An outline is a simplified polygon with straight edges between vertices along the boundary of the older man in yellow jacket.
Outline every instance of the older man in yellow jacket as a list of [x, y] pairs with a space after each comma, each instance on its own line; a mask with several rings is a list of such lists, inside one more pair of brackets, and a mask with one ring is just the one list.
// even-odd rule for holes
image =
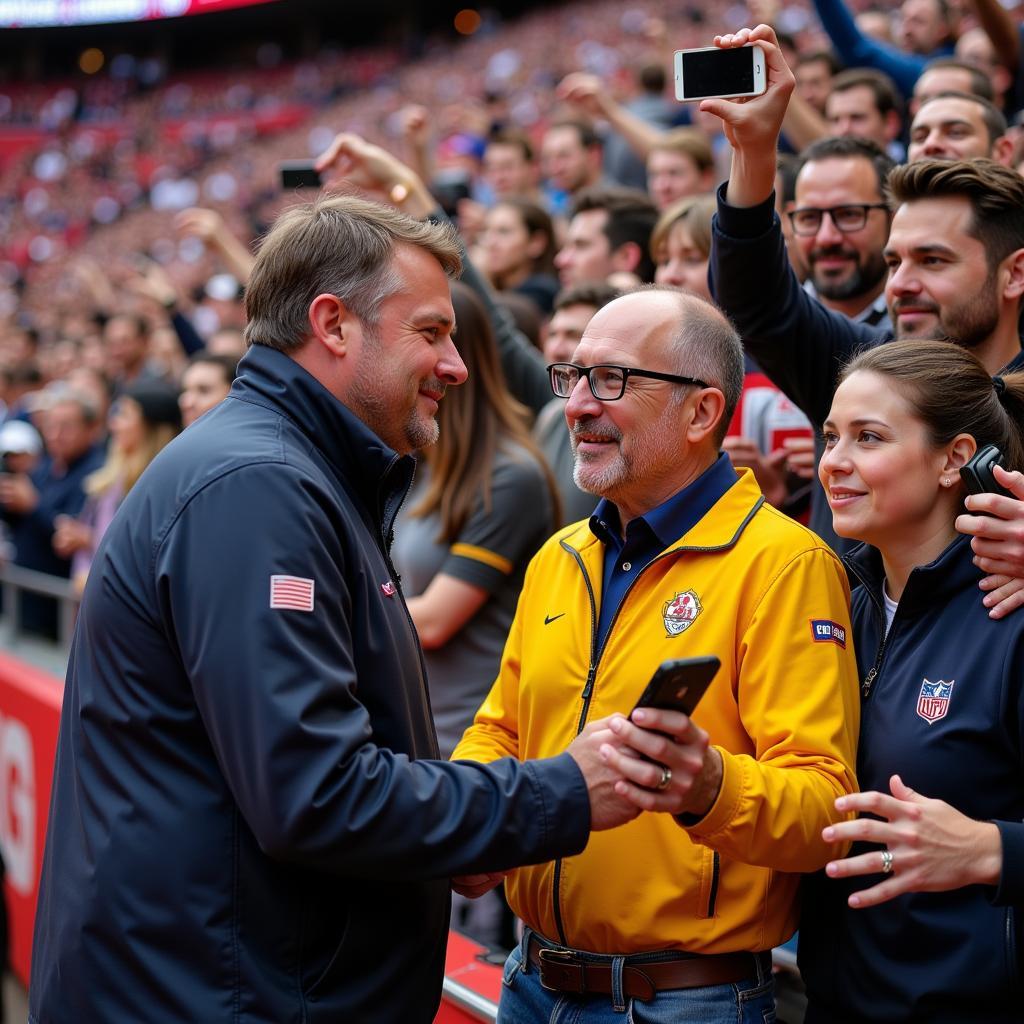
[[844, 851], [821, 841], [821, 829], [838, 818], [834, 799], [853, 790], [859, 712], [855, 661], [849, 638], [848, 585], [839, 559], [815, 535], [766, 504], [750, 470], [738, 474], [718, 448], [743, 383], [740, 339], [717, 309], [695, 296], [656, 287], [622, 297], [595, 314], [571, 363], [551, 366], [552, 389], [566, 401], [579, 486], [602, 496], [593, 517], [555, 534], [531, 563], [496, 683], [452, 757], [481, 761], [541, 757], [560, 751], [591, 721], [631, 709], [655, 668], [665, 659], [715, 654], [723, 665], [693, 716], [653, 710], [613, 720], [613, 727], [640, 757], [605, 750], [629, 781], [618, 784], [646, 813], [617, 830], [593, 835], [582, 855], [512, 871], [506, 885], [511, 906], [528, 927], [507, 965], [498, 1024], [532, 1021], [763, 1021], [775, 1018], [769, 952], [796, 930], [799, 874], [817, 869]]

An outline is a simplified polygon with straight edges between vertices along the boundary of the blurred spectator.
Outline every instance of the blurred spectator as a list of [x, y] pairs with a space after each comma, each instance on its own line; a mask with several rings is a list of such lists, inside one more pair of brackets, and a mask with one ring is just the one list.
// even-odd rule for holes
[[541, 164], [544, 178], [552, 190], [553, 212], [561, 214], [567, 212], [571, 203], [581, 191], [597, 184], [601, 179], [601, 167], [602, 153], [600, 140], [592, 127], [584, 121], [567, 119], [556, 122], [549, 127], [544, 136], [541, 149]]
[[854, 68], [837, 74], [832, 81], [832, 88], [826, 102], [826, 118], [831, 134], [856, 136], [869, 139], [892, 155], [892, 149], [900, 135], [902, 120], [899, 110], [900, 98], [891, 79], [883, 73], [863, 68]]
[[88, 498], [78, 518], [68, 514], [56, 516], [53, 549], [60, 558], [72, 558], [71, 576], [79, 593], [83, 589], [97, 548], [121, 502], [155, 456], [181, 430], [181, 418], [175, 390], [158, 384], [144, 383], [131, 386], [118, 397], [110, 410], [108, 425], [110, 439], [106, 458], [102, 466], [84, 480], [84, 489]]
[[660, 212], [678, 200], [710, 191], [715, 183], [715, 166], [711, 145], [704, 133], [692, 128], [679, 128], [665, 134], [651, 147], [647, 160], [647, 191]]
[[[636, 118], [660, 130], [665, 130], [673, 124], [678, 112], [664, 97], [667, 78], [665, 67], [660, 63], [643, 65], [636, 78], [640, 89], [639, 95], [623, 104], [626, 110]], [[647, 170], [642, 156], [638, 155], [626, 139], [614, 132], [604, 138], [603, 153], [603, 169], [607, 179], [623, 186], [643, 190], [648, 187]]]
[[[553, 396], [539, 412], [533, 430], [533, 435], [553, 472], [560, 496], [562, 515], [558, 527], [587, 518], [593, 511], [596, 504], [594, 495], [577, 487], [574, 478], [575, 461], [565, 418], [565, 401]], [[594, 313], [620, 295], [618, 289], [602, 282], [589, 282], [566, 288], [556, 296], [554, 314], [550, 323], [544, 349], [546, 363], [570, 362], [587, 326]]]
[[529, 298], [544, 315], [550, 313], [554, 296], [558, 289], [553, 260], [556, 249], [553, 224], [548, 214], [538, 205], [523, 199], [508, 199], [501, 201], [486, 213], [483, 232], [480, 239], [480, 267], [495, 288], [502, 291], [513, 290]]
[[532, 145], [525, 134], [507, 128], [489, 137], [483, 156], [483, 177], [490, 190], [494, 200], [519, 199], [537, 200], [538, 194], [538, 182], [539, 172]]
[[106, 371], [112, 381], [116, 393], [122, 393], [130, 384], [161, 379], [162, 375], [158, 367], [153, 364], [150, 357], [150, 325], [143, 317], [133, 314], [119, 314], [110, 318], [105, 326], [103, 336], [106, 359]]
[[209, 352], [201, 352], [193, 356], [182, 376], [182, 388], [178, 398], [182, 426], [187, 427], [226, 398], [237, 373], [237, 358], [231, 355], [220, 355]]
[[976, 95], [991, 102], [995, 99], [991, 81], [982, 71], [973, 66], [951, 58], [939, 58], [930, 62], [916, 83], [908, 108], [911, 115], [915, 114], [922, 104], [942, 93], [949, 92], [958, 92]]
[[[96, 442], [100, 425], [94, 405], [86, 396], [62, 387], [51, 394], [49, 406], [42, 413], [43, 433], [47, 455], [31, 473], [8, 473], [0, 476], [0, 514], [8, 525], [14, 564], [56, 576], [69, 577], [70, 560], [54, 552], [53, 541], [57, 518], [62, 515], [77, 516], [85, 501], [84, 480], [102, 463], [103, 451]], [[23, 592], [20, 605], [21, 624], [24, 629], [50, 637], [56, 637], [57, 611], [54, 599]]]
[[832, 80], [840, 69], [834, 55], [829, 51], [819, 50], [799, 56], [793, 70], [796, 78], [796, 94], [800, 97], [820, 114], [825, 115], [827, 97], [831, 90]]
[[901, 49], [866, 37], [857, 26], [852, 14], [842, 0], [814, 0], [814, 7], [840, 58], [847, 67], [873, 68], [885, 73], [905, 96], [911, 95], [915, 82], [930, 58], [952, 54], [955, 37], [952, 7], [943, 0], [905, 0], [900, 10], [899, 27], [896, 34]]
[[649, 253], [650, 234], [657, 219], [657, 209], [644, 193], [618, 188], [593, 188], [582, 192], [577, 198], [564, 245], [554, 259], [563, 287], [590, 281], [605, 281], [612, 273], [622, 272], [634, 276], [638, 283], [653, 281], [653, 265]]

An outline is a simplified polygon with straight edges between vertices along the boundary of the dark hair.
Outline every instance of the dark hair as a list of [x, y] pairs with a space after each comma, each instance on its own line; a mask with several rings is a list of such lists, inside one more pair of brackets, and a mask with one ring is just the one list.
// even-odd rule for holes
[[638, 77], [641, 87], [645, 92], [653, 94], [660, 94], [664, 91], [667, 78], [664, 66], [659, 63], [648, 63], [641, 68]]
[[507, 207], [515, 211], [530, 237], [538, 233], [542, 234], [546, 240], [544, 250], [532, 260], [531, 273], [554, 274], [554, 258], [558, 249], [554, 224], [551, 217], [542, 207], [528, 200], [515, 197], [498, 200], [491, 209]]
[[990, 145], [1007, 132], [1008, 128], [1006, 119], [1002, 112], [990, 101], [979, 95], [957, 91], [947, 90], [931, 97], [920, 105], [914, 120], [928, 105], [941, 99], [957, 99], [971, 103], [980, 108], [982, 117], [989, 139]]
[[828, 50], [816, 50], [807, 53], [801, 54], [797, 60], [795, 66], [799, 68], [814, 63], [823, 63], [827, 65], [830, 76], [834, 77], [842, 70], [842, 66], [837, 59], [834, 53]]
[[781, 185], [780, 208], [784, 208], [787, 203], [795, 201], [795, 190], [796, 180], [801, 166], [799, 158], [795, 154], [779, 153], [777, 157], [777, 178]]
[[994, 270], [1007, 256], [1024, 246], [1024, 178], [1013, 170], [991, 160], [981, 158], [967, 161], [931, 160], [924, 159], [895, 167], [890, 173], [886, 185], [887, 200], [894, 211], [900, 205], [922, 199], [953, 197], [962, 197], [970, 201], [972, 216], [968, 233], [984, 245], [989, 269]]
[[409, 514], [422, 517], [436, 511], [440, 522], [438, 542], [454, 542], [480, 500], [488, 512], [491, 507], [491, 490], [494, 459], [499, 451], [522, 448], [534, 455], [544, 474], [552, 504], [552, 528], [562, 519], [556, 482], [529, 432], [530, 412], [509, 392], [500, 363], [492, 325], [482, 302], [468, 286], [456, 281], [451, 284], [452, 302], [458, 326], [457, 345], [469, 373], [466, 384], [448, 391], [438, 410], [439, 441], [422, 453], [431, 470], [425, 493]]
[[567, 287], [558, 292], [554, 300], [553, 309], [556, 312], [574, 305], [587, 305], [599, 309], [611, 302], [621, 294], [620, 290], [609, 284], [597, 281], [587, 281]]
[[938, 57], [927, 62], [919, 78], [929, 71], [943, 69], [959, 70], [968, 73], [971, 83], [971, 94], [987, 100], [991, 102], [995, 95], [991, 80], [985, 73], [975, 66], [952, 57]]
[[861, 86], [867, 87], [872, 93], [875, 105], [880, 115], [885, 116], [891, 111], [901, 112], [902, 98], [892, 78], [883, 72], [869, 68], [852, 68], [841, 72], [834, 77], [831, 84], [831, 93], [843, 92]]
[[188, 366], [200, 364], [216, 366], [222, 372], [225, 383], [229, 385], [237, 378], [237, 372], [238, 360], [233, 356], [209, 353], [204, 351], [199, 351], [189, 359]]
[[522, 132], [509, 128], [494, 132], [487, 138], [486, 146], [497, 145], [512, 147], [519, 149], [526, 162], [531, 162], [535, 159], [532, 145], [527, 136]]
[[592, 124], [584, 120], [569, 118], [563, 118], [552, 123], [546, 131], [550, 132], [557, 129], [568, 128], [576, 132], [581, 146], [585, 149], [589, 149], [602, 146], [601, 140]]
[[[925, 424], [932, 447], [941, 448], [962, 433], [971, 434], [979, 448], [992, 444], [1001, 449], [1006, 469], [1024, 470], [1024, 373], [1009, 373], [1003, 379], [1005, 387], [1000, 395], [989, 373], [973, 353], [959, 346], [941, 341], [906, 340], [881, 345], [855, 356], [842, 371], [840, 382], [861, 370], [890, 378], [911, 407], [914, 416]], [[951, 402], [951, 382], [955, 382], [956, 400]]]
[[645, 193], [632, 189], [594, 186], [583, 190], [578, 194], [573, 210], [573, 216], [593, 210], [605, 210], [608, 215], [603, 231], [613, 251], [629, 242], [639, 245], [641, 256], [635, 271], [641, 281], [648, 282], [653, 280], [655, 267], [649, 253], [650, 237], [658, 218], [658, 212], [654, 204]]
[[809, 162], [830, 159], [844, 159], [861, 158], [871, 163], [876, 175], [879, 195], [883, 195], [888, 175], [896, 164], [894, 160], [873, 141], [852, 136], [831, 136], [814, 141], [800, 153], [797, 176]]

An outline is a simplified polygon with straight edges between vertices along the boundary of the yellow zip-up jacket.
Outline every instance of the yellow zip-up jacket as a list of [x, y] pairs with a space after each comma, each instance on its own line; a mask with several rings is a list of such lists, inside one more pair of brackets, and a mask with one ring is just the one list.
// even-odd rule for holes
[[628, 714], [656, 667], [665, 659], [716, 654], [723, 665], [693, 716], [723, 756], [724, 774], [720, 795], [700, 823], [686, 829], [669, 813], [646, 813], [618, 829], [594, 833], [582, 855], [519, 869], [506, 880], [510, 906], [534, 931], [564, 945], [610, 955], [671, 948], [700, 953], [768, 950], [789, 938], [797, 927], [799, 874], [819, 869], [846, 848], [822, 842], [821, 829], [842, 817], [834, 810], [834, 798], [857, 789], [854, 772], [859, 719], [858, 682], [849, 621], [849, 587], [840, 561], [817, 536], [765, 503], [748, 469], [697, 525], [643, 568], [621, 603], [602, 648], [597, 650], [596, 625], [600, 605], [604, 548], [585, 522], [568, 527], [547, 541], [530, 564], [496, 683], [452, 756], [487, 763], [502, 757], [535, 758], [560, 754], [587, 722], [617, 712]]

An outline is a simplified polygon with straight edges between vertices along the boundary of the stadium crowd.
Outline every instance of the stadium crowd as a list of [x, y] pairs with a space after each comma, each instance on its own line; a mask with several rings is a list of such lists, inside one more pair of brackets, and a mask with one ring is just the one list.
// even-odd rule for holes
[[[692, 868], [704, 901], [688, 947], [710, 957], [766, 951], [793, 934], [799, 897], [774, 876], [807, 872], [801, 955], [814, 1021], [1016, 1020], [1004, 1003], [1023, 970], [1011, 936], [1024, 915], [1021, 655], [1024, 495], [1021, 305], [1024, 294], [1024, 8], [991, 0], [905, 0], [901, 5], [814, 0], [751, 0], [725, 5], [648, 0], [631, 7], [601, 2], [544, 8], [507, 25], [489, 17], [469, 40], [429, 40], [415, 61], [390, 48], [289, 63], [268, 43], [259, 69], [185, 74], [126, 58], [88, 81], [4, 85], [0, 90], [0, 510], [5, 560], [85, 585], [92, 559], [117, 510], [159, 451], [227, 397], [247, 348], [245, 299], [261, 240], [282, 211], [307, 198], [279, 187], [281, 160], [314, 159], [328, 190], [371, 198], [422, 221], [455, 225], [464, 258], [451, 296], [468, 380], [440, 402], [441, 443], [422, 450], [417, 478], [395, 525], [394, 563], [424, 654], [442, 756], [480, 760], [554, 756], [525, 717], [538, 699], [514, 645], [530, 649], [516, 606], [534, 608], [530, 564], [551, 534], [581, 520], [623, 563], [604, 567], [603, 590], [626, 601], [637, 568], [659, 553], [679, 520], [652, 516], [645, 538], [617, 519], [634, 495], [585, 470], [594, 449], [629, 432], [628, 396], [671, 381], [726, 394], [701, 433], [697, 410], [678, 450], [702, 466], [707, 515], [736, 479], [778, 513], [785, 557], [814, 563], [770, 613], [840, 663], [805, 663], [806, 679], [832, 678], [835, 694], [791, 694], [834, 727], [821, 737], [724, 698], [702, 725], [724, 752], [700, 762], [692, 784], [778, 814], [776, 824], [733, 833], [719, 799], [637, 807], [671, 813], [668, 829], [641, 835], [653, 848], [684, 827], [709, 858]], [[541, 1012], [527, 977], [569, 941], [536, 904], [540, 867], [514, 872], [508, 891], [525, 933], [493, 890], [505, 870], [459, 888], [454, 924], [510, 950], [508, 1022]], [[673, 99], [672, 52], [715, 40], [724, 48], [757, 41], [765, 48], [769, 86], [762, 97], [683, 104]], [[585, 867], [571, 926], [583, 951], [642, 955], [672, 944], [642, 913], [605, 925], [580, 910], [610, 859]], [[635, 308], [639, 293], [655, 318], [705, 317], [705, 337], [722, 337], [700, 373], [640, 371], [657, 360]], [[790, 823], [770, 771], [763, 796], [730, 758], [741, 754], [784, 774], [800, 761], [829, 776], [828, 809], [807, 789]], [[959, 470], [987, 443], [1004, 451], [994, 479], [1007, 496], [964, 499]], [[686, 771], [626, 723], [608, 727], [665, 767], [661, 781], [623, 775], [658, 794]], [[23, 630], [57, 636], [53, 600], [25, 594], [17, 613]], [[990, 680], [972, 692], [966, 736], [940, 724], [971, 684], [949, 674]], [[790, 570], [749, 557], [742, 571], [753, 589]], [[682, 750], [708, 745], [675, 720], [660, 722]], [[613, 947], [630, 924], [651, 930], [653, 946]], [[743, 908], [716, 932], [715, 892]], [[799, 594], [828, 593], [828, 614], [810, 615]], [[793, 657], [767, 625], [759, 637], [774, 658]], [[834, 553], [844, 555], [855, 600], [850, 614]], [[738, 332], [736, 395], [727, 384], [732, 327]], [[749, 1005], [765, 996], [765, 963], [756, 960]], [[861, 752], [854, 756], [857, 676], [861, 679]], [[594, 643], [599, 652], [613, 627], [602, 608]], [[870, 515], [852, 508], [864, 492], [876, 495]], [[911, 700], [903, 722], [883, 709]], [[742, 902], [763, 884], [761, 910]], [[662, 483], [654, 454], [641, 468]]]

